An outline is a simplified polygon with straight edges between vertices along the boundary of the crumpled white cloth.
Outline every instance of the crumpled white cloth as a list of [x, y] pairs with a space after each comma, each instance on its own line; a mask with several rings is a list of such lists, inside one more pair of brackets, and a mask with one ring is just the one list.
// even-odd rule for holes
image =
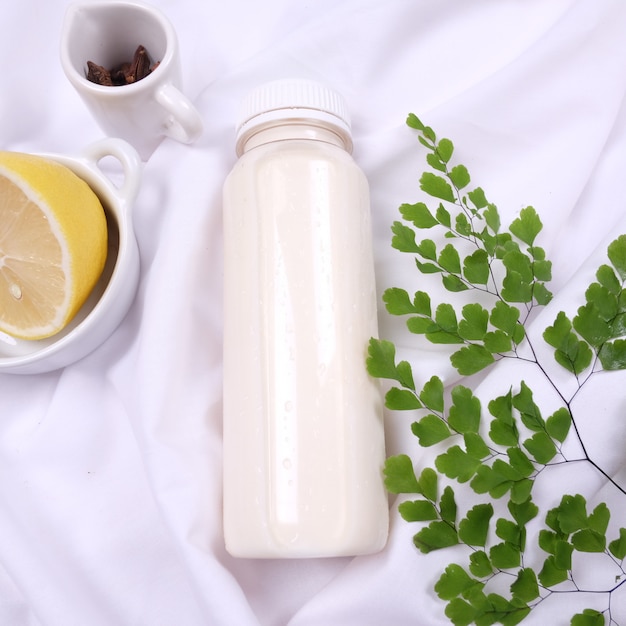
[[[142, 265], [139, 291], [131, 310], [113, 336], [89, 356], [59, 372], [27, 376], [0, 374], [0, 624], [15, 626], [432, 626], [449, 623], [432, 588], [443, 566], [461, 557], [454, 549], [423, 556], [411, 544], [416, 527], [399, 518], [396, 498], [390, 498], [392, 518], [388, 545], [381, 553], [367, 557], [318, 560], [235, 560], [225, 553], [221, 530], [221, 185], [234, 160], [234, 118], [238, 100], [261, 81], [294, 75], [320, 80], [343, 92], [352, 113], [355, 156], [370, 180], [379, 293], [391, 286], [420, 289], [412, 258], [390, 249], [391, 227], [401, 203], [417, 201], [425, 153], [404, 120], [411, 111], [455, 143], [457, 156], [509, 223], [526, 204], [535, 206], [545, 226], [540, 240], [553, 262], [555, 300], [534, 321], [530, 332], [539, 333], [561, 310], [574, 311], [613, 237], [626, 231], [623, 184], [626, 167], [626, 45], [626, 5], [620, 0], [474, 0], [342, 0], [203, 3], [190, 0], [153, 0], [174, 24], [180, 41], [185, 90], [203, 115], [206, 132], [192, 147], [165, 140], [147, 162], [133, 212]], [[24, 0], [3, 5], [0, 26], [0, 149], [75, 154], [102, 134], [62, 72], [57, 51], [66, 0]], [[576, 405], [591, 455], [610, 473], [624, 478], [624, 372], [597, 378]], [[439, 373], [449, 384], [456, 382], [444, 351], [418, 342], [404, 330], [404, 320], [390, 317], [380, 304], [380, 330], [413, 364], [419, 382]], [[386, 415], [388, 454], [409, 453], [419, 468], [433, 462], [410, 434], [411, 415]], [[525, 623], [562, 625], [578, 601], [567, 597], [546, 600]], [[474, 386], [479, 394], [499, 392], [516, 376], [504, 364]], [[615, 495], [591, 474], [582, 470], [574, 486], [610, 499]], [[614, 599], [615, 618], [625, 625], [626, 592]], [[602, 599], [586, 598], [583, 606], [602, 606]], [[550, 502], [548, 486], [538, 494]]]

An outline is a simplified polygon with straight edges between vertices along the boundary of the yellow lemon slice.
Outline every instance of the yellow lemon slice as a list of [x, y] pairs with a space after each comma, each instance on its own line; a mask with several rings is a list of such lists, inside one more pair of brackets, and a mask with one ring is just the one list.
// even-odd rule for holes
[[47, 158], [23, 153], [0, 151], [0, 330], [12, 336], [24, 339], [40, 339], [54, 335], [70, 322], [85, 301], [101, 275], [107, 256], [107, 225], [104, 210], [97, 196], [85, 182], [67, 167]]

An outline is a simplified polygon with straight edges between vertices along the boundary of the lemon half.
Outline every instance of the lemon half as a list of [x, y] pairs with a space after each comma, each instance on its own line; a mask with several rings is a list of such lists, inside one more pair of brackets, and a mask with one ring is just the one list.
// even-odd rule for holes
[[0, 152], [0, 330], [14, 337], [33, 340], [52, 336], [64, 328], [76, 314], [96, 284], [103, 270], [107, 254], [107, 225], [104, 210], [97, 196], [88, 185], [69, 168], [45, 157], [15, 152]]

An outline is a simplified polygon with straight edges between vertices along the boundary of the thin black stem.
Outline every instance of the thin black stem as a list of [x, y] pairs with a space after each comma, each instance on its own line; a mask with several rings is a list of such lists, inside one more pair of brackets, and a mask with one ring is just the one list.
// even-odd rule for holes
[[[583, 386], [579, 382], [577, 390], [570, 399], [567, 399], [562, 392], [554, 382], [537, 357], [535, 349], [531, 340], [527, 336], [527, 341], [533, 357], [532, 362], [537, 366], [564, 404], [570, 414], [572, 424], [577, 440], [580, 445], [586, 461], [595, 469], [611, 484], [619, 491], [626, 496], [626, 489], [618, 483], [597, 463], [591, 458], [579, 429], [576, 419], [572, 410], [571, 404], [573, 399]], [[589, 379], [589, 375], [583, 383], [584, 385]]]

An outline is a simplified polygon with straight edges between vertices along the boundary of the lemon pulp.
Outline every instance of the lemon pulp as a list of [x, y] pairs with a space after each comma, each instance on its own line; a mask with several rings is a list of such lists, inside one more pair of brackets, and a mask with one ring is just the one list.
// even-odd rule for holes
[[97, 196], [85, 182], [67, 167], [47, 158], [21, 153], [0, 151], [0, 330], [15, 337], [26, 339], [40, 339], [56, 334], [71, 321], [87, 298], [101, 275], [107, 256], [107, 226], [104, 210]]

